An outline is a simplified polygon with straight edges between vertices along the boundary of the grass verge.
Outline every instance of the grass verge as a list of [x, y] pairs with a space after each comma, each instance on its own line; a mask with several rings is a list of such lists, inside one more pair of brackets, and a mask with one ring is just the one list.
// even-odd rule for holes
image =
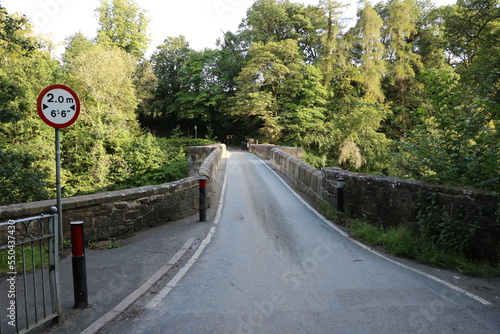
[[[33, 271], [33, 267], [37, 269], [41, 268], [42, 262], [44, 267], [48, 267], [48, 246], [44, 245], [35, 244], [32, 246], [24, 245], [24, 266], [23, 263], [23, 246], [16, 246], [15, 251], [15, 255], [9, 255], [6, 249], [0, 253], [0, 276], [14, 271], [18, 273], [22, 273], [25, 267], [27, 272]], [[10, 259], [11, 260], [15, 261], [15, 270], [12, 269], [9, 263]]]
[[463, 254], [440, 248], [434, 243], [420, 233], [413, 231], [406, 226], [389, 227], [385, 228], [381, 226], [372, 225], [367, 220], [349, 217], [348, 215], [342, 213], [338, 213], [334, 207], [326, 205], [321, 205], [320, 209], [325, 217], [335, 221], [348, 229], [348, 233], [354, 238], [373, 246], [380, 247], [386, 251], [393, 255], [410, 259], [431, 266], [455, 271], [465, 275], [479, 277], [488, 277], [500, 275], [500, 263], [494, 264], [483, 262], [479, 262], [470, 258]]

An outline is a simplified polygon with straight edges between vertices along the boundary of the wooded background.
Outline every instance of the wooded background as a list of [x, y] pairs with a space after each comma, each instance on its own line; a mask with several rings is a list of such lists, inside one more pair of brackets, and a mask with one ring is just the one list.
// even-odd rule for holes
[[[257, 0], [248, 10], [237, 31], [227, 31], [215, 49], [193, 50], [184, 36], [168, 36], [150, 57], [145, 55], [149, 42], [147, 13], [133, 0], [101, 0], [97, 13], [100, 27], [92, 39], [78, 33], [68, 38], [61, 59], [53, 55], [51, 41], [32, 32], [31, 24], [22, 14], [10, 13], [0, 5], [0, 205], [54, 198], [54, 131], [40, 120], [36, 110], [36, 98], [42, 89], [52, 84], [66, 84], [76, 91], [82, 103], [82, 110], [77, 122], [62, 132], [63, 193], [68, 196], [169, 181], [186, 175], [187, 165], [185, 154], [187, 146], [224, 140], [227, 134], [236, 135], [235, 145], [247, 137], [275, 144], [304, 147], [306, 162], [316, 167], [335, 166], [350, 170], [416, 179], [454, 186], [474, 187], [495, 193], [499, 191], [500, 137], [498, 133], [500, 102], [500, 0], [459, 0], [456, 4], [437, 8], [429, 1], [397, 0], [375, 3], [362, 1], [355, 26], [344, 27], [343, 6], [337, 1], [323, 0], [316, 6], [307, 6], [285, 0]], [[208, 139], [193, 141], [196, 124], [198, 136]]]

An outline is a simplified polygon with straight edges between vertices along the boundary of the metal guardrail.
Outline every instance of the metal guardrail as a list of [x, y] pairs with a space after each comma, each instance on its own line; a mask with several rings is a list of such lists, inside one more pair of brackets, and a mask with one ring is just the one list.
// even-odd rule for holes
[[56, 207], [50, 207], [50, 214], [44, 214], [34, 217], [0, 223], [0, 334], [15, 333], [26, 333], [51, 321], [58, 323], [62, 320], [58, 278], [59, 274], [58, 265], [59, 261], [58, 238], [58, 217]]

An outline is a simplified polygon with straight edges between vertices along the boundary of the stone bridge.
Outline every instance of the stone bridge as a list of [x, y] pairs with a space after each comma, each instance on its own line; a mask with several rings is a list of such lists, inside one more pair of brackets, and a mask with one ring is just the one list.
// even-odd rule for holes
[[[367, 218], [373, 223], [388, 226], [406, 225], [418, 231], [419, 213], [432, 212], [446, 216], [457, 229], [475, 228], [473, 239], [474, 253], [478, 256], [498, 261], [500, 254], [499, 246], [500, 240], [499, 204], [497, 196], [474, 191], [469, 189], [446, 188], [421, 182], [388, 177], [355, 173], [335, 168], [324, 168], [318, 170], [301, 161], [302, 149], [294, 147], [282, 147], [271, 145], [251, 145], [250, 150], [265, 160], [269, 160], [274, 168], [289, 178], [295, 186], [312, 197], [316, 202], [334, 204], [337, 200], [336, 180], [341, 177], [344, 179], [344, 207], [349, 214]], [[99, 240], [122, 237], [133, 232], [196, 214], [198, 210], [198, 178], [203, 177], [208, 178], [209, 194], [211, 183], [216, 177], [220, 164], [226, 153], [226, 146], [219, 144], [201, 147], [191, 147], [188, 152], [188, 158], [190, 169], [188, 178], [165, 184], [63, 199], [63, 223], [65, 227], [72, 221], [85, 221], [86, 239]], [[0, 207], [0, 220], [17, 219], [37, 215], [48, 210], [50, 206], [55, 205], [55, 200], [13, 205]]]

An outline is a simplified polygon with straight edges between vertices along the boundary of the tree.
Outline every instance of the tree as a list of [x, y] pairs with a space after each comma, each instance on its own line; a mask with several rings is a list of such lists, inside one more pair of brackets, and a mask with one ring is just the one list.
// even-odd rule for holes
[[222, 108], [229, 93], [227, 89], [231, 87], [231, 83], [227, 83], [231, 78], [226, 67], [230, 55], [227, 51], [206, 49], [203, 51], [191, 51], [188, 56], [186, 63], [180, 70], [181, 75], [180, 80], [182, 88], [176, 95], [178, 103], [182, 106], [183, 113], [178, 116], [183, 119], [188, 119], [200, 124], [214, 125], [220, 127], [224, 118], [222, 112]]
[[483, 43], [488, 43], [490, 39], [488, 35], [496, 30], [496, 26], [500, 17], [500, 8], [498, 0], [460, 0], [454, 5], [446, 8], [445, 19], [445, 31], [447, 38], [449, 51], [456, 57], [460, 59], [462, 64], [467, 68], [473, 62], [477, 52], [481, 50]]
[[[52, 59], [48, 51], [41, 49], [41, 43], [32, 38], [31, 26], [25, 17], [10, 15], [4, 8], [0, 6], [0, 71], [0, 193], [0, 204], [6, 204], [45, 199], [49, 196], [50, 182], [47, 177], [53, 169], [52, 159], [48, 149], [53, 141], [53, 132], [45, 126], [36, 113], [35, 101], [39, 93], [46, 85], [53, 84], [59, 74], [57, 68], [58, 62]], [[52, 133], [52, 140], [48, 139]]]
[[71, 66], [74, 62], [75, 58], [87, 50], [93, 47], [94, 42], [86, 37], [83, 33], [79, 32], [69, 37], [65, 40], [65, 51], [62, 56], [63, 63], [67, 66]]
[[249, 9], [246, 16], [243, 20], [239, 27], [238, 36], [239, 42], [243, 44], [244, 49], [249, 49], [252, 43], [260, 42], [266, 44], [272, 42], [278, 42], [293, 38], [297, 43], [309, 62], [313, 62], [317, 58], [319, 50], [318, 49], [320, 43], [317, 34], [318, 25], [321, 21], [318, 17], [322, 14], [319, 8], [312, 6], [305, 7], [303, 4], [293, 3], [288, 0], [257, 0]]
[[261, 135], [267, 140], [276, 141], [281, 137], [282, 125], [280, 121], [280, 114], [286, 111], [286, 106], [296, 98], [297, 90], [303, 77], [303, 72], [306, 66], [299, 51], [296, 41], [289, 40], [279, 42], [261, 43], [255, 43], [249, 50], [249, 60], [242, 70], [237, 79], [238, 91], [233, 100], [232, 114], [236, 116], [253, 119], [251, 126], [258, 127]]
[[[389, 84], [397, 86], [397, 101], [403, 106], [407, 105], [406, 95], [416, 74], [415, 69], [421, 67], [420, 57], [414, 52], [412, 43], [417, 33], [417, 28], [416, 24], [418, 17], [418, 12], [413, 0], [391, 0], [388, 4], [387, 20], [385, 30], [385, 41], [388, 53], [387, 57], [390, 65], [388, 69], [388, 74]], [[401, 121], [404, 125], [407, 121], [404, 117]]]
[[[6, 205], [16, 203], [47, 199], [49, 194], [46, 188], [46, 181], [48, 176], [47, 171], [37, 164], [37, 157], [29, 153], [33, 147], [33, 142], [37, 139], [29, 141], [24, 141], [23, 138], [30, 129], [25, 128], [26, 118], [29, 111], [29, 105], [25, 98], [25, 93], [24, 88], [10, 81], [8, 77], [2, 75], [0, 78], [0, 135], [3, 139], [0, 143], [0, 205]], [[38, 148], [38, 152], [45, 151], [42, 149]]]
[[9, 14], [7, 10], [0, 5], [0, 64], [3, 64], [0, 68], [0, 123], [14, 122], [23, 118], [28, 111], [28, 106], [24, 98], [25, 92], [18, 82], [12, 79], [10, 70], [18, 71], [18, 68], [14, 68], [8, 63], [13, 60], [16, 62], [21, 59], [23, 61], [41, 46], [38, 42], [29, 37], [31, 27], [26, 17], [19, 17]]
[[290, 19], [287, 13], [287, 8], [292, 4], [287, 0], [283, 1], [271, 0], [258, 0], [248, 9], [246, 18], [242, 22], [240, 26], [241, 34], [245, 35], [246, 41], [266, 43], [273, 42], [278, 42], [289, 38], [298, 37], [291, 29]]
[[15, 83], [10, 81], [5, 75], [0, 75], [0, 123], [6, 123], [19, 121], [28, 110], [26, 103], [23, 98], [24, 92], [22, 88]]
[[191, 49], [184, 36], [175, 37], [168, 37], [162, 45], [158, 46], [151, 58], [154, 73], [158, 80], [154, 96], [153, 114], [150, 119], [156, 119], [156, 125], [151, 125], [156, 130], [171, 131], [178, 125], [183, 129], [197, 125], [201, 132], [210, 127], [215, 129], [218, 136], [225, 136], [232, 127], [230, 118], [225, 111], [226, 100], [235, 93], [235, 78], [240, 70], [243, 56], [232, 47], [236, 47], [232, 40], [233, 34], [228, 34], [225, 39], [221, 48], [217, 50], [206, 49], [202, 51], [196, 51]]
[[422, 68], [421, 58], [419, 54], [415, 52], [415, 45], [419, 32], [417, 24], [420, 17], [420, 11], [414, 0], [392, 0], [384, 4], [377, 4], [376, 9], [384, 21], [382, 40], [385, 45], [387, 70], [382, 83], [387, 101], [392, 104], [393, 117], [386, 121], [384, 131], [390, 138], [397, 139], [404, 137], [409, 130], [415, 125], [415, 120], [409, 111], [426, 102], [422, 99], [424, 86], [418, 79], [419, 72]]
[[182, 114], [181, 106], [178, 102], [176, 96], [182, 90], [181, 75], [181, 71], [187, 62], [191, 48], [183, 35], [178, 37], [169, 37], [158, 47], [151, 57], [151, 61], [153, 66], [153, 71], [158, 80], [158, 85], [155, 93], [156, 101], [155, 107], [156, 111], [153, 118], [163, 120], [174, 119]]
[[140, 123], [146, 123], [148, 118], [152, 118], [155, 113], [154, 103], [155, 105], [155, 94], [158, 84], [158, 80], [154, 73], [153, 66], [150, 60], [143, 60], [137, 64], [133, 80], [135, 89], [139, 104], [137, 109], [137, 113]]
[[85, 105], [90, 106], [96, 106], [98, 109], [121, 114], [120, 118], [126, 119], [130, 121], [135, 121], [136, 117], [135, 110], [138, 102], [135, 94], [135, 90], [132, 79], [135, 71], [135, 59], [124, 51], [119, 49], [110, 49], [100, 44], [91, 44], [90, 47], [84, 50], [80, 50], [68, 65], [74, 80], [74, 86], [79, 92], [81, 100], [85, 101]]
[[445, 34], [447, 42], [447, 49], [453, 57], [452, 62], [461, 76], [462, 83], [481, 96], [488, 97], [500, 103], [500, 47], [498, 41], [500, 37], [500, 0], [459, 0], [457, 4], [446, 8], [445, 16]]
[[3, 51], [12, 52], [20, 52], [21, 54], [28, 55], [40, 46], [38, 42], [30, 38], [22, 32], [29, 29], [29, 22], [25, 16], [20, 17], [9, 14], [7, 10], [0, 4], [0, 20], [1, 24], [0, 29], [0, 47]]
[[285, 110], [282, 115], [282, 121], [284, 128], [282, 138], [282, 142], [288, 145], [297, 146], [301, 146], [307, 149], [316, 149], [323, 145], [324, 141], [330, 136], [325, 125], [327, 110], [327, 99], [328, 93], [326, 88], [322, 84], [323, 77], [321, 71], [315, 65], [308, 65], [300, 71], [302, 71], [302, 79], [296, 89], [296, 95], [293, 99], [285, 105]]
[[321, 49], [320, 54], [321, 58], [318, 63], [324, 74], [324, 85], [328, 86], [333, 79], [341, 75], [347, 63], [347, 49], [341, 37], [341, 31], [343, 28], [341, 15], [343, 11], [341, 10], [347, 6], [333, 0], [322, 0], [320, 3], [320, 8], [324, 10], [324, 15], [322, 19], [322, 34], [320, 35]]
[[110, 174], [118, 170], [124, 175], [131, 174], [122, 158], [122, 145], [132, 136], [137, 134], [136, 116], [134, 112], [137, 105], [132, 79], [135, 68], [135, 61], [132, 56], [117, 48], [111, 49], [101, 44], [92, 44], [86, 49], [69, 48], [70, 55], [66, 55], [64, 59], [72, 59], [66, 66], [70, 69], [71, 85], [78, 93], [82, 104], [82, 111], [78, 121], [71, 127], [71, 131], [63, 132], [64, 153], [63, 158], [63, 167], [66, 172], [65, 179], [65, 194], [72, 195], [79, 192], [87, 192], [97, 188], [102, 188], [111, 183]]
[[500, 181], [498, 174], [500, 167], [500, 144], [498, 130], [499, 123], [500, 105], [494, 101], [478, 98], [471, 99], [467, 89], [460, 87], [457, 75], [448, 70], [424, 71], [432, 107], [427, 109], [420, 108], [414, 112], [420, 120], [419, 125], [410, 134], [402, 146], [400, 165], [401, 176], [454, 185], [467, 185], [498, 192]]
[[136, 58], [119, 48], [106, 46], [101, 43], [80, 43], [82, 39], [73, 39], [77, 43], [67, 49], [67, 54], [62, 58], [70, 61], [65, 65], [69, 72], [69, 83], [78, 93], [83, 106], [78, 122], [72, 125], [70, 130], [63, 133], [63, 149], [64, 191], [66, 195], [72, 195], [93, 192], [141, 175], [146, 171], [161, 167], [167, 160], [166, 153], [162, 151], [154, 138], [140, 129], [137, 119], [136, 109], [139, 101], [134, 80], [138, 80]]
[[444, 14], [446, 10], [445, 7], [436, 8], [429, 0], [418, 3], [422, 14], [417, 22], [418, 32], [413, 43], [415, 52], [420, 56], [420, 59], [424, 68], [429, 69], [442, 69], [450, 65], [447, 61], [445, 52], [446, 42], [444, 30]]
[[383, 25], [383, 21], [370, 3], [365, 2], [363, 7], [358, 12], [358, 19], [355, 31], [360, 50], [359, 60], [361, 64], [360, 68], [363, 78], [363, 83], [367, 97], [372, 96], [374, 101], [383, 102], [385, 98], [384, 93], [382, 90], [381, 81], [386, 72], [386, 64], [384, 58], [385, 49], [381, 39], [381, 32]]
[[139, 7], [135, 0], [100, 0], [100, 6], [97, 11], [100, 27], [98, 31], [97, 41], [106, 45], [119, 47], [137, 58], [142, 58], [149, 44], [149, 39], [147, 31], [150, 20], [146, 12]]

